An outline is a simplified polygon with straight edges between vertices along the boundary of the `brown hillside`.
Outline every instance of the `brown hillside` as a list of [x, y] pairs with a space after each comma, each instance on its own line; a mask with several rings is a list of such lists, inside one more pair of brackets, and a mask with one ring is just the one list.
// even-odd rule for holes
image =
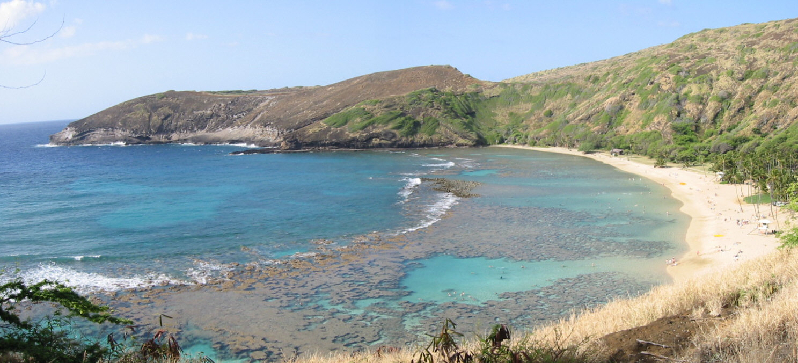
[[370, 99], [385, 98], [431, 87], [443, 90], [461, 90], [472, 84], [481, 82], [449, 66], [427, 66], [378, 73], [357, 77], [327, 86], [260, 91], [216, 92], [179, 92], [171, 91], [143, 97], [128, 101], [72, 123], [66, 129], [50, 138], [53, 144], [97, 144], [113, 142], [138, 143], [186, 142], [205, 143], [246, 142], [266, 146], [279, 144], [288, 135], [344, 109]]
[[428, 66], [376, 73], [351, 79], [330, 85], [301, 91], [271, 104], [264, 105], [256, 109], [257, 115], [253, 122], [263, 125], [272, 125], [284, 128], [299, 129], [363, 101], [373, 99], [381, 99], [393, 96], [403, 95], [416, 90], [433, 87], [438, 89], [459, 91], [474, 83], [482, 83], [478, 80], [463, 74], [453, 67], [447, 66]]

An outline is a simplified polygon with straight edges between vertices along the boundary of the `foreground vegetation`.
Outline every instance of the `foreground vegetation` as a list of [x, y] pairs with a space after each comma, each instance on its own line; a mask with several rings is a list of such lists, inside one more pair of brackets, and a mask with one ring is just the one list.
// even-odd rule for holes
[[[107, 307], [96, 304], [63, 284], [46, 280], [29, 285], [18, 278], [0, 285], [0, 362], [40, 363], [64, 363], [115, 362], [120, 363], [175, 362], [180, 361], [182, 351], [175, 337], [161, 328], [148, 338], [136, 339], [137, 333], [143, 326], [133, 325], [132, 321], [112, 315]], [[115, 327], [117, 331], [109, 334], [102, 340], [82, 334], [85, 323]], [[21, 318], [22, 311], [31, 309], [31, 304], [42, 305], [50, 313], [36, 321]], [[182, 359], [186, 362], [208, 362], [207, 358], [199, 357], [192, 359]], [[161, 316], [160, 327], [165, 316]]]

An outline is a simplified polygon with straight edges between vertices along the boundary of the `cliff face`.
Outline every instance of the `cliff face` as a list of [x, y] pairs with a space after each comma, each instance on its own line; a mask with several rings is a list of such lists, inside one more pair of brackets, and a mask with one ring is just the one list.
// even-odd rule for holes
[[[378, 73], [354, 78], [327, 86], [261, 91], [206, 92], [166, 92], [133, 99], [72, 123], [59, 133], [51, 136], [51, 143], [60, 145], [99, 144], [122, 142], [130, 144], [179, 142], [202, 143], [248, 143], [263, 146], [282, 146], [286, 148], [313, 146], [359, 147], [366, 145], [383, 146], [406, 146], [417, 142], [382, 128], [374, 128], [355, 133], [329, 129], [322, 121], [332, 115], [364, 101], [387, 98], [426, 88], [460, 91], [471, 85], [483, 83], [448, 66], [430, 66]], [[449, 140], [437, 140], [433, 144], [448, 144]]]

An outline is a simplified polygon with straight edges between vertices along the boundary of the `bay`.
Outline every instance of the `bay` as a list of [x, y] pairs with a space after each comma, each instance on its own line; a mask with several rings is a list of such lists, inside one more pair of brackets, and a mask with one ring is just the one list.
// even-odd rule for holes
[[[115, 294], [112, 303], [128, 288], [146, 288], [165, 302], [153, 309], [182, 317], [188, 345], [211, 346], [221, 358], [243, 358], [259, 351], [277, 352], [293, 344], [303, 350], [355, 350], [379, 344], [406, 345], [451, 314], [468, 329], [500, 320], [530, 328], [584, 306], [600, 304], [614, 297], [635, 294], [668, 280], [663, 260], [681, 254], [688, 219], [663, 186], [585, 158], [519, 150], [493, 148], [347, 152], [230, 156], [242, 146], [173, 145], [48, 147], [47, 136], [65, 127], [66, 121], [0, 126], [0, 258], [6, 279], [19, 276], [30, 281], [46, 278], [62, 280], [84, 293]], [[245, 265], [257, 272], [288, 261], [311, 260], [321, 254], [343, 254], [364, 238], [380, 244], [346, 262], [297, 270], [289, 282], [264, 272], [244, 281]], [[248, 323], [265, 315], [283, 327], [300, 320], [304, 324], [288, 333], [295, 341], [258, 348], [253, 337], [270, 333]], [[439, 191], [423, 177], [478, 181], [475, 198], [460, 198]], [[219, 313], [220, 324], [204, 320], [211, 302], [238, 312], [242, 320]], [[369, 324], [334, 328], [346, 317]], [[118, 303], [121, 311], [144, 316], [151, 313], [122, 308], [133, 304]], [[253, 305], [252, 296], [274, 295]], [[216, 293], [220, 281], [235, 281]], [[229, 291], [247, 292], [230, 299]], [[184, 287], [167, 291], [161, 285]], [[169, 309], [180, 305], [180, 315]], [[233, 345], [230, 336], [242, 336]]]

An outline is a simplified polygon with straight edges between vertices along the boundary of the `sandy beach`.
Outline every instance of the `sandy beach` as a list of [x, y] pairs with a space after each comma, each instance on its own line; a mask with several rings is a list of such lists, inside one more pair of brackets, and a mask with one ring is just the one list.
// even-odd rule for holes
[[758, 216], [754, 205], [746, 204], [742, 199], [750, 194], [747, 186], [719, 184], [714, 173], [677, 167], [653, 168], [653, 162], [646, 163], [647, 159], [636, 156], [611, 156], [606, 153], [585, 154], [574, 149], [559, 148], [555, 147], [549, 148], [503, 145], [507, 147], [587, 157], [652, 180], [661, 184], [671, 190], [672, 196], [684, 204], [680, 210], [692, 218], [685, 237], [689, 250], [684, 256], [675, 256], [677, 264], [667, 267], [668, 274], [677, 282], [696, 277], [747, 260], [756, 258], [774, 251], [779, 245], [777, 238], [771, 233], [762, 233], [765, 229], [759, 229], [761, 220], [768, 220], [774, 222], [768, 225], [767, 231], [784, 229], [788, 213], [779, 213], [778, 208], [760, 204]]

